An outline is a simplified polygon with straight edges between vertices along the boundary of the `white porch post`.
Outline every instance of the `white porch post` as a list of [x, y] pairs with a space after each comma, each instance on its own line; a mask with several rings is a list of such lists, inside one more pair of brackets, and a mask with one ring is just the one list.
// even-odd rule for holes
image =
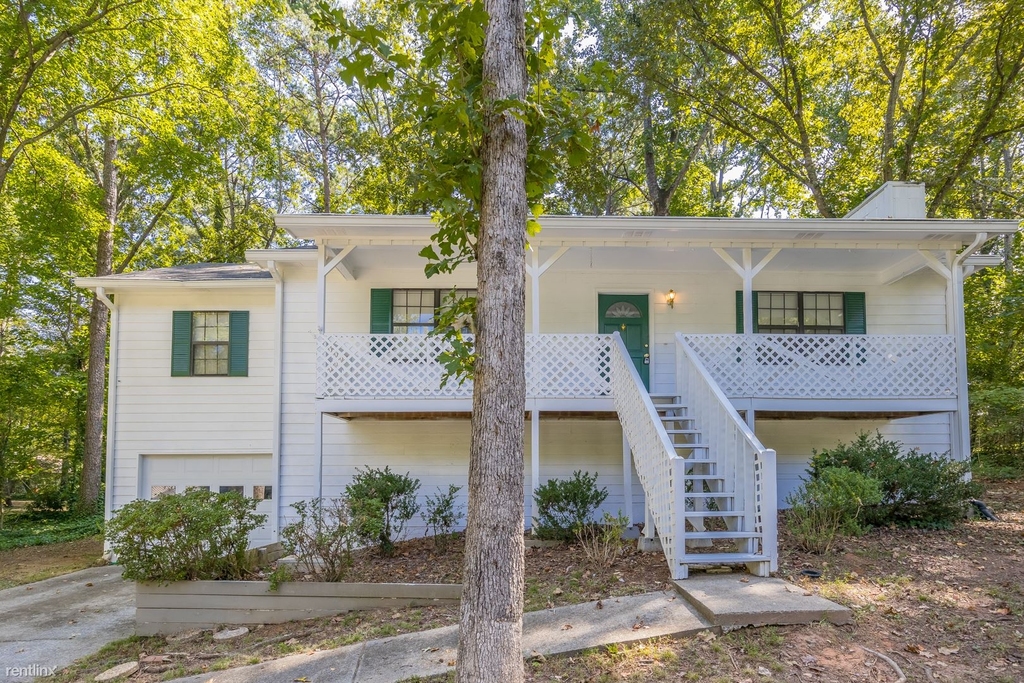
[[540, 279], [539, 249], [531, 249], [531, 264], [527, 269], [531, 279], [531, 334], [539, 334], [540, 328], [540, 297], [539, 293]]
[[318, 333], [323, 334], [325, 330], [326, 287], [326, 246], [321, 240], [317, 245], [318, 256], [317, 261], [317, 325]]
[[930, 251], [919, 250], [927, 265], [946, 279], [946, 331], [954, 337], [957, 390], [957, 410], [950, 414], [950, 454], [953, 460], [964, 461], [969, 460], [971, 453], [969, 423], [969, 408], [965, 329], [963, 287], [964, 276], [963, 261], [981, 246], [987, 238], [987, 233], [978, 233], [974, 241], [959, 254], [955, 254], [952, 250], [947, 251], [945, 265]]
[[323, 413], [318, 406], [314, 411], [314, 446], [316, 465], [314, 473], [314, 484], [312, 488], [316, 498], [323, 498]]
[[971, 456], [969, 400], [968, 392], [964, 300], [963, 289], [964, 277], [962, 264], [957, 263], [952, 270], [952, 281], [954, 312], [957, 389], [957, 411], [952, 420], [958, 432], [955, 446], [951, 444], [952, 455], [958, 460], [967, 461]]
[[743, 335], [753, 335], [753, 319], [756, 313], [753, 309], [753, 280], [782, 249], [774, 248], [755, 265], [753, 265], [751, 248], [743, 248], [742, 253], [743, 264], [741, 266], [725, 249], [716, 247], [712, 250], [742, 279], [743, 289]]
[[744, 248], [742, 257], [743, 261], [743, 271], [742, 275], [743, 283], [743, 331], [744, 335], [749, 335], [753, 334], [753, 318], [754, 314], [753, 307], [753, 282], [752, 259], [752, 250], [749, 248]]
[[529, 493], [531, 516], [535, 523], [537, 517], [536, 512], [534, 494], [539, 487], [540, 471], [540, 460], [539, 456], [540, 446], [540, 431], [539, 433], [540, 414], [539, 410], [533, 409], [530, 414], [531, 444], [531, 487]]
[[958, 393], [956, 421], [959, 432], [959, 460], [968, 461], [971, 456], [969, 403], [968, 388], [963, 284], [964, 276], [964, 261], [985, 243], [988, 237], [987, 233], [978, 233], [974, 241], [951, 261], [952, 286], [955, 311], [955, 337]]
[[625, 508], [629, 526], [633, 525], [633, 496], [632, 465], [632, 458], [631, 451], [626, 434], [623, 432], [622, 440], [623, 458], [623, 473], [624, 499], [623, 503]]
[[[569, 247], [561, 247], [541, 265], [539, 258], [539, 246], [531, 245], [529, 262], [526, 266], [526, 270], [531, 282], [531, 317], [530, 336], [540, 335], [540, 284], [541, 276], [559, 259], [568, 251]], [[528, 493], [532, 511], [533, 508], [534, 494], [539, 487], [540, 470], [540, 410], [532, 409], [530, 414], [531, 426], [531, 474], [530, 489]], [[526, 373], [528, 378], [530, 370], [526, 367]], [[527, 338], [527, 347], [531, 343]]]

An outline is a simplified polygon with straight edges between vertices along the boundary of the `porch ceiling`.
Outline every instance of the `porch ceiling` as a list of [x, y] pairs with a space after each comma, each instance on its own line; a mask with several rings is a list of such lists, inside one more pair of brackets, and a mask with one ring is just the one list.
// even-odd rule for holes
[[[575, 247], [569, 249], [552, 267], [552, 271], [632, 271], [693, 272], [731, 272], [728, 266], [709, 248], [683, 247]], [[914, 252], [909, 250], [801, 249], [783, 249], [766, 267], [764, 272], [802, 271], [878, 273], [901, 262]], [[357, 248], [346, 258], [346, 263], [357, 273], [381, 269], [406, 269], [422, 271], [424, 261], [415, 246], [366, 246]], [[540, 262], [544, 261], [556, 252], [555, 247], [540, 247]], [[756, 262], [767, 253], [767, 249], [755, 249], [753, 253]]]

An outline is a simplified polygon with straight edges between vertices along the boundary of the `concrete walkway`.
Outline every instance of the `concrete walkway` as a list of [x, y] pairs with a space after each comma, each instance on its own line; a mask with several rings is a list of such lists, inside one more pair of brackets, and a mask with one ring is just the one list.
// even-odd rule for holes
[[[393, 683], [415, 676], [425, 677], [444, 673], [454, 666], [457, 647], [457, 626], [452, 626], [347, 646], [333, 650], [289, 656], [260, 664], [176, 680], [176, 683], [250, 683], [291, 683], [296, 680], [339, 683]], [[693, 634], [713, 627], [676, 592], [666, 591], [631, 597], [614, 598], [593, 602], [524, 614], [524, 656], [564, 654], [613, 643], [627, 643], [664, 636]]]
[[108, 643], [134, 634], [135, 604], [135, 586], [133, 582], [121, 580], [121, 567], [107, 566], [87, 569], [34, 583], [0, 591], [0, 680], [33, 680], [34, 675], [7, 676], [7, 668], [40, 671], [45, 668], [63, 668], [77, 659], [93, 653]]
[[[698, 574], [676, 584], [678, 591], [658, 592], [533, 612], [524, 614], [524, 656], [566, 654], [614, 643], [629, 643], [658, 637], [691, 635], [701, 631], [764, 625], [810, 623], [827, 620], [840, 625], [851, 619], [850, 610], [778, 578], [758, 578], [743, 574], [717, 575]], [[445, 673], [455, 665], [458, 631], [454, 626], [361, 643], [333, 650], [293, 655], [265, 663], [180, 679], [175, 683], [291, 683], [295, 681], [353, 683], [395, 683], [415, 676], [424, 677]]]

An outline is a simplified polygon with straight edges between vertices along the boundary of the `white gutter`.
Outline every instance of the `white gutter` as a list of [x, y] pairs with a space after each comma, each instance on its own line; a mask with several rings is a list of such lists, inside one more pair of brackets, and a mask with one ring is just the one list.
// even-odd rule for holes
[[284, 281], [275, 261], [269, 260], [266, 267], [271, 274], [275, 284], [275, 316], [276, 320], [274, 345], [275, 353], [274, 371], [275, 375], [274, 382], [275, 390], [272, 447], [272, 465], [274, 467], [273, 514], [271, 533], [274, 540], [279, 540], [281, 487], [282, 408], [283, 404], [282, 393], [283, 379], [284, 303], [283, 299], [284, 289]]
[[966, 345], [965, 317], [963, 287], [964, 279], [963, 262], [985, 243], [988, 237], [987, 233], [979, 232], [971, 244], [954, 257], [950, 266], [955, 309], [957, 386], [957, 424], [960, 442], [959, 447], [951, 450], [955, 453], [959, 451], [960, 458], [964, 461], [969, 461], [971, 454]]
[[[106, 479], [104, 509], [104, 519], [109, 520], [113, 513], [114, 449], [116, 413], [116, 401], [119, 336], [119, 309], [107, 295], [104, 288], [100, 286], [95, 289], [95, 296], [111, 311], [107, 408], [106, 451]], [[109, 542], [104, 538], [104, 553], [110, 552]]]

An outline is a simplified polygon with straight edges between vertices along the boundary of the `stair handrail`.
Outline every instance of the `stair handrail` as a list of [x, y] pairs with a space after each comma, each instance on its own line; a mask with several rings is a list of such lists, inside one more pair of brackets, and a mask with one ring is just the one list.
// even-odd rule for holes
[[[722, 461], [739, 453], [729, 453], [730, 444], [735, 448], [736, 440], [730, 437], [739, 436], [750, 461], [742, 463], [743, 467], [736, 468], [736, 497], [744, 502], [743, 512], [748, 518], [754, 531], [761, 534], [762, 555], [769, 557], [771, 570], [776, 570], [778, 565], [777, 534], [777, 509], [776, 451], [765, 447], [737, 411], [694, 350], [685, 340], [685, 335], [677, 332], [677, 391], [690, 403], [690, 407]], [[704, 405], [700, 399], [703, 392], [713, 397], [712, 405]], [[707, 410], [715, 410], [716, 415], [705, 414]]]
[[685, 552], [685, 483], [683, 479], [685, 460], [678, 455], [640, 376], [619, 333], [612, 334], [611, 373], [612, 395], [622, 429], [633, 455], [633, 460], [646, 494], [647, 504], [662, 542], [662, 549], [669, 564], [673, 579], [684, 578], [679, 563]]

